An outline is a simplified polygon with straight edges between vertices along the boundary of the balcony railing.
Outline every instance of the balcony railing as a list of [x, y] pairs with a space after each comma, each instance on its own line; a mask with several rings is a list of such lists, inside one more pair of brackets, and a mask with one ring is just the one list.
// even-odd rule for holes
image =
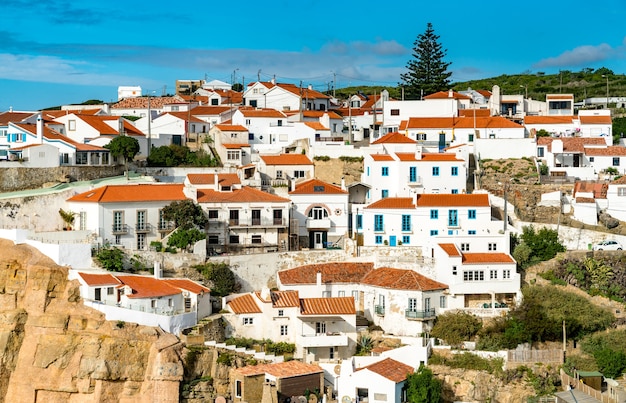
[[128, 234], [129, 231], [128, 226], [129, 225], [123, 224], [113, 224], [112, 229], [112, 234], [115, 235]]
[[429, 309], [427, 310], [406, 310], [405, 313], [405, 317], [408, 319], [421, 320], [434, 318], [435, 316], [435, 309]]
[[407, 176], [407, 184], [410, 186], [415, 186], [420, 187], [423, 185], [422, 178], [419, 176], [412, 176], [414, 177], [409, 176], [408, 178]]
[[239, 226], [239, 219], [229, 219], [229, 225], [232, 226]]
[[288, 227], [288, 219], [283, 217], [281, 218], [272, 218], [274, 217], [266, 218], [247, 218], [235, 220], [229, 220], [229, 226], [234, 228], [235, 227], [247, 227], [251, 226], [262, 227]]
[[385, 306], [383, 305], [375, 305], [375, 313], [378, 315], [383, 316], [385, 313]]
[[348, 335], [338, 332], [330, 332], [322, 334], [304, 334], [298, 336], [298, 342], [301, 346], [305, 347], [317, 347], [340, 346], [348, 346]]
[[261, 218], [252, 218], [251, 220], [251, 224], [254, 226], [260, 226], [261, 224]]
[[158, 233], [159, 232], [168, 232], [172, 231], [175, 227], [174, 228], [174, 223], [168, 222], [160, 222], [157, 228]]
[[326, 218], [327, 219], [307, 219], [306, 224], [306, 228], [309, 230], [316, 229], [323, 230], [327, 230], [331, 228], [331, 223], [330, 219]]
[[138, 233], [150, 233], [151, 231], [152, 226], [150, 224], [146, 223], [139, 223], [135, 225], [135, 232]]

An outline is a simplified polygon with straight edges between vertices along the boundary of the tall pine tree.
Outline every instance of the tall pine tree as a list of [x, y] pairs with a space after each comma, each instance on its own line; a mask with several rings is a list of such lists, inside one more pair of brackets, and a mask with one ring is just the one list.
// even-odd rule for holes
[[428, 23], [425, 33], [419, 35], [414, 43], [412, 59], [408, 61], [407, 66], [408, 72], [401, 75], [401, 81], [400, 86], [404, 87], [404, 94], [406, 99], [421, 99], [421, 97], [440, 91], [445, 91], [449, 89], [451, 72], [447, 70], [451, 63], [443, 61], [448, 49], [443, 49], [439, 41], [439, 36], [435, 34], [432, 23]]

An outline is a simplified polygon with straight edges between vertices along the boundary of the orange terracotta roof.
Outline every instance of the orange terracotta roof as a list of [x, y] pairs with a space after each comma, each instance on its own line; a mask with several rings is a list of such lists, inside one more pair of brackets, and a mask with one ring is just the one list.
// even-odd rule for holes
[[515, 263], [512, 257], [507, 254], [503, 253], [462, 253], [462, 263], [467, 265], [472, 264], [494, 264], [511, 263]]
[[575, 116], [524, 116], [524, 124], [572, 124]]
[[114, 276], [110, 274], [98, 274], [86, 273], [80, 272], [79, 275], [85, 282], [87, 285], [91, 286], [114, 285], [118, 285], [122, 283]]
[[214, 126], [222, 131], [227, 131], [231, 132], [235, 131], [240, 132], [247, 132], [248, 130], [247, 128], [241, 125], [225, 124], [218, 124]]
[[305, 125], [315, 130], [320, 131], [329, 131], [330, 129], [326, 127], [319, 122], [304, 122]]
[[[577, 181], [574, 186], [573, 195], [575, 196], [579, 193], [592, 193], [595, 199], [606, 199], [609, 183], [599, 183], [583, 181]], [[614, 184], [618, 182], [617, 179], [610, 184]], [[626, 177], [621, 177], [620, 180], [621, 180]]]
[[462, 255], [461, 254], [455, 244], [449, 243], [443, 243], [438, 245], [451, 257], [459, 257]]
[[416, 196], [416, 201], [417, 207], [429, 207], [433, 206], [448, 207], [474, 206], [479, 207], [490, 207], [488, 194], [420, 194]]
[[393, 132], [385, 135], [379, 139], [373, 142], [372, 144], [404, 144], [402, 143], [411, 144], [416, 144], [417, 142], [405, 135], [398, 132]]
[[450, 91], [441, 91], [422, 97], [426, 100], [433, 99], [456, 99], [471, 100], [471, 97], [468, 96], [454, 91], [450, 94]]
[[236, 314], [243, 314], [262, 313], [253, 296], [248, 293], [230, 300], [227, 304], [232, 312]]
[[375, 161], [383, 161], [381, 162], [388, 161], [392, 161], [394, 160], [392, 155], [386, 154], [370, 154], [372, 159]]
[[204, 124], [209, 125], [209, 123], [204, 120], [202, 120], [187, 112], [165, 112], [160, 116], [166, 115], [170, 115], [175, 117], [185, 122], [190, 122]]
[[184, 290], [190, 291], [191, 293], [198, 294], [206, 293], [210, 292], [210, 289], [189, 279], [161, 279], [161, 280], [174, 287]]
[[149, 97], [146, 96], [142, 97], [136, 97], [126, 98], [112, 105], [111, 104], [111, 109], [148, 109], [148, 100], [149, 98], [151, 109], [163, 109], [165, 105], [170, 104], [183, 103], [184, 99], [179, 96], [163, 97]]
[[271, 297], [272, 307], [276, 308], [289, 307], [300, 307], [300, 302], [299, 295], [298, 291], [292, 291], [288, 290], [286, 291], [271, 291]]
[[28, 118], [37, 114], [37, 112], [2, 112], [0, 115], [0, 126], [6, 126], [9, 122], [18, 123], [23, 121]]
[[223, 143], [222, 146], [226, 149], [238, 149], [242, 148], [251, 147], [250, 144], [246, 143]]
[[489, 109], [461, 109], [458, 111], [460, 117], [469, 117], [473, 118], [474, 116], [479, 117], [487, 117], [491, 116], [491, 113]]
[[484, 129], [489, 128], [522, 128], [522, 126], [501, 116], [490, 117], [475, 117], [443, 117], [439, 118], [435, 117], [418, 117], [410, 118], [406, 129], [446, 129], [459, 128], [470, 129], [475, 127]]
[[585, 204], [583, 203], [595, 204], [596, 200], [594, 198], [582, 197], [576, 197], [575, 199], [576, 203], [578, 203]]
[[[211, 173], [197, 173], [195, 174], [187, 174], [187, 176], [189, 183], [196, 186], [205, 185], [215, 185], [215, 174]], [[237, 174], [233, 173], [217, 173], [218, 182], [219, 186], [231, 186], [234, 184], [240, 184], [240, 180]]]
[[412, 270], [385, 267], [372, 270], [364, 276], [361, 283], [373, 286], [391, 289], [402, 290], [427, 291], [439, 290], [449, 288], [446, 284], [441, 283], [424, 276]]
[[287, 116], [283, 113], [275, 109], [260, 109], [240, 108], [241, 113], [246, 117], [259, 118], [286, 118]]
[[618, 185], [625, 184], [626, 184], [626, 176], [622, 176], [617, 179], [613, 180], [609, 185], [609, 186], [611, 185], [620, 184]]
[[243, 203], [258, 202], [283, 203], [288, 202], [291, 200], [278, 196], [247, 186], [242, 186], [242, 188], [226, 192], [217, 191], [210, 189], [198, 189], [197, 194], [197, 203]]
[[[73, 115], [83, 121], [95, 130], [99, 132], [100, 135], [119, 135], [119, 121], [120, 117], [114, 116], [98, 116], [84, 115]], [[122, 117], [125, 135], [136, 136], [143, 136], [145, 135], [130, 122]]]
[[318, 179], [311, 179], [306, 181], [298, 183], [293, 191], [289, 192], [289, 194], [347, 194], [348, 192], [342, 189], [338, 186], [324, 182]]
[[626, 147], [622, 146], [608, 146], [603, 148], [593, 147], [584, 147], [584, 153], [588, 156], [626, 156]]
[[41, 112], [42, 118], [46, 121], [50, 121], [62, 116], [71, 114], [80, 115], [95, 115], [102, 111], [102, 107], [97, 107], [99, 108], [68, 110], [45, 110]]
[[350, 296], [351, 297], [310, 298], [304, 298], [300, 299], [300, 315], [345, 315], [356, 314], [354, 298]]
[[[334, 111], [333, 111], [306, 110], [302, 112], [303, 117], [308, 118], [318, 118], [323, 117], [326, 113], [330, 119], [342, 119], [342, 116], [341, 116]], [[291, 111], [290, 115], [296, 114], [300, 113], [297, 111]]]
[[329, 99], [330, 97], [316, 90], [307, 88], [302, 88], [292, 84], [279, 83], [275, 85], [281, 88], [298, 96], [303, 98], [312, 99]]
[[228, 106], [224, 106], [204, 105], [200, 105], [202, 106], [197, 106], [192, 109], [191, 112], [192, 115], [200, 116], [219, 115], [225, 112], [229, 111], [234, 108]]
[[[86, 144], [77, 142], [62, 134], [44, 125], [43, 134], [44, 139], [51, 143], [58, 142], [62, 142], [69, 146], [73, 147], [78, 151], [88, 151], [109, 152], [107, 148]], [[32, 134], [33, 136], [37, 136], [37, 129], [36, 124], [16, 123], [11, 123], [13, 126], [18, 127], [28, 133]], [[13, 150], [19, 150], [21, 147], [17, 147]]]
[[483, 96], [483, 97], [490, 98], [492, 94], [492, 92], [488, 90], [476, 90], [476, 92], [477, 92]]
[[362, 368], [360, 370], [366, 369], [396, 383], [405, 381], [408, 375], [414, 372], [415, 369], [405, 364], [390, 358], [387, 358]]
[[187, 199], [183, 192], [183, 184], [163, 184], [151, 183], [148, 184], [109, 185], [85, 192], [71, 197], [66, 201], [77, 202], [112, 203], [125, 202], [138, 202], [161, 201], [167, 202], [172, 201], [179, 201]]
[[159, 279], [149, 276], [125, 275], [121, 275], [116, 277], [125, 285], [129, 286], [132, 290], [132, 294], [124, 294], [129, 298], [133, 299], [142, 298], [150, 298], [181, 294], [181, 290]]
[[462, 160], [457, 158], [456, 154], [452, 153], [426, 153], [422, 154], [422, 161], [464, 161]]
[[236, 372], [245, 376], [254, 376], [264, 374], [269, 374], [279, 379], [305, 375], [312, 374], [323, 374], [323, 369], [317, 365], [313, 364], [308, 364], [295, 360], [294, 360], [284, 362], [241, 367], [234, 370]]
[[546, 94], [546, 100], [572, 100], [574, 99], [574, 95], [572, 94]]
[[277, 274], [282, 284], [288, 285], [299, 284], [316, 284], [317, 274], [320, 271], [322, 284], [341, 283], [356, 283], [360, 281], [366, 273], [373, 269], [373, 263], [369, 262], [328, 262], [330, 263], [312, 264], [279, 271]]
[[260, 156], [266, 165], [313, 165], [312, 161], [304, 154], [297, 154], [292, 154], [268, 155], [262, 155]]
[[582, 115], [584, 116], [579, 116], [580, 122], [582, 124], [612, 124], [612, 120], [611, 116], [607, 115], [593, 116], [588, 116]]
[[379, 200], [365, 207], [367, 209], [412, 209], [416, 207], [411, 197], [388, 197]]
[[604, 138], [598, 137], [564, 137], [560, 138], [546, 137], [538, 137], [537, 140], [537, 146], [547, 145], [548, 150], [551, 151], [551, 146], [554, 141], [560, 140], [563, 145], [563, 152], [576, 152], [581, 153], [585, 152], [585, 146], [598, 146], [607, 147], [606, 142]]

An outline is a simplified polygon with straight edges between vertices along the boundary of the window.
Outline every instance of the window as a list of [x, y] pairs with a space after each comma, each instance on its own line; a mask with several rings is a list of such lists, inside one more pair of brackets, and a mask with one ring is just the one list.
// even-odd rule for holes
[[283, 336], [287, 336], [288, 334], [288, 326], [286, 325], [281, 325], [280, 328], [280, 335]]
[[470, 210], [468, 210], [468, 219], [476, 219], [476, 210], [472, 209]]
[[276, 179], [282, 179], [283, 177], [283, 171], [281, 170], [277, 170], [276, 173]]
[[239, 210], [235, 209], [229, 211], [229, 225], [234, 226], [240, 225], [239, 224]]
[[207, 240], [208, 244], [212, 245], [216, 245], [219, 244], [219, 236], [217, 235], [208, 235], [208, 239]]
[[282, 126], [282, 120], [278, 119], [280, 120], [277, 120], [277, 126], [280, 126], [278, 127]]
[[476, 235], [476, 230], [468, 230], [468, 235]]
[[242, 397], [242, 381], [240, 380], [236, 380], [235, 383], [235, 397], [239, 397], [238, 398]]
[[537, 152], [537, 157], [541, 158], [544, 157], [544, 147], [538, 147]]
[[74, 120], [68, 120], [68, 131], [75, 131], [76, 129], [76, 121]]
[[416, 182], [417, 180], [417, 167], [409, 167], [409, 182]]
[[430, 218], [433, 219], [438, 219], [438, 210], [430, 210]]
[[121, 232], [123, 231], [125, 226], [124, 223], [124, 212], [122, 211], [114, 211], [113, 214], [113, 227], [112, 231], [115, 232]]
[[208, 218], [211, 219], [218, 219], [218, 210], [208, 210]]
[[383, 199], [388, 197], [389, 191], [386, 189], [382, 189], [381, 192], [381, 198], [383, 198]]
[[96, 301], [101, 301], [101, 288], [95, 288], [94, 291], [95, 292], [94, 299]]
[[503, 278], [506, 279], [510, 279], [511, 277], [511, 271], [510, 269], [507, 269], [503, 270]]
[[378, 244], [382, 244], [383, 242], [383, 237], [379, 235], [375, 236], [375, 243]]
[[399, 116], [400, 114], [400, 113], [399, 109], [391, 109], [390, 111], [390, 115], [393, 116]]
[[329, 291], [323, 291], [322, 293], [322, 297], [325, 298], [330, 298], [331, 296], [331, 292]]
[[626, 196], [626, 187], [619, 187], [618, 190], [618, 196]]
[[495, 243], [488, 243], [488, 250], [491, 251], [496, 251], [497, 249], [497, 244]]
[[427, 134], [425, 133], [417, 133], [416, 138], [419, 141], [426, 141], [427, 139]]
[[619, 166], [620, 164], [620, 158], [618, 157], [613, 157], [612, 161], [612, 165], [615, 166]]
[[389, 176], [389, 168], [387, 167], [382, 167], [381, 174], [383, 176]]
[[425, 298], [424, 301], [424, 309], [425, 311], [429, 311], [431, 309], [430, 298]]
[[174, 299], [170, 298], [168, 300], [168, 307], [173, 307], [173, 300]]
[[438, 230], [430, 230], [430, 235], [433, 236], [437, 236], [438, 234]]
[[402, 243], [404, 244], [408, 244], [406, 245], [410, 244], [410, 236], [406, 235], [405, 234], [402, 238]]
[[448, 219], [448, 226], [454, 227], [458, 226], [458, 212], [455, 208], [454, 210], [449, 210]]
[[469, 134], [468, 137], [468, 142], [473, 142], [474, 140], [474, 134]]
[[260, 235], [252, 235], [251, 239], [251, 243], [254, 244], [261, 244], [262, 242], [262, 236]]
[[366, 171], [366, 175], [369, 176], [370, 176], [370, 167], [367, 167]]
[[595, 161], [595, 157], [589, 157], [589, 162], [594, 162]]
[[232, 244], [239, 244], [239, 235], [230, 235], [229, 238], [229, 243]]
[[338, 290], [338, 297], [345, 297], [345, 292], [344, 290], [340, 290], [339, 292]]
[[471, 270], [467, 271], [463, 271], [463, 280], [466, 281], [484, 281], [484, 271], [476, 270]]
[[354, 290], [351, 292], [352, 296], [353, 297], [355, 302], [359, 300], [359, 291], [355, 290]]
[[333, 360], [335, 357], [335, 349], [334, 347], [330, 347], [329, 350], [329, 359]]
[[469, 249], [469, 243], [461, 243], [461, 251], [465, 251], [465, 252], [469, 251], [470, 247]]
[[446, 308], [447, 304], [447, 301], [446, 296], [440, 296], [439, 299], [439, 307], [442, 308]]
[[435, 176], [439, 176], [439, 167], [432, 167], [432, 175]]
[[284, 316], [284, 310], [280, 309], [282, 310], [278, 310], [278, 316], [280, 317]]
[[328, 212], [325, 208], [320, 206], [316, 206], [311, 209], [308, 214], [308, 217], [315, 220], [319, 220], [323, 219], [328, 218]]
[[314, 186], [313, 192], [314, 190], [314, 192], [318, 192], [322, 193], [325, 192], [325, 186], [321, 185], [317, 186]]
[[250, 140], [254, 140], [254, 133], [248, 133], [248, 138], [249, 142]]
[[273, 225], [283, 225], [283, 211], [280, 209], [274, 209], [273, 212]]
[[[61, 163], [64, 164], [68, 164], [69, 162], [69, 155], [68, 153], [65, 153], [61, 154]], [[109, 154], [104, 154], [107, 155]]]
[[451, 192], [451, 194], [457, 194], [459, 193], [458, 189], [452, 189]]
[[362, 214], [357, 214], [356, 219], [356, 228], [360, 230], [363, 226], [363, 218]]
[[316, 330], [316, 334], [325, 334], [326, 332], [326, 323], [324, 322], [316, 322], [315, 324]]
[[412, 312], [415, 312], [417, 309], [417, 299], [415, 298], [409, 298], [408, 301], [408, 310]]
[[294, 178], [304, 178], [305, 176], [305, 171], [303, 170], [296, 170], [298, 171], [294, 171]]
[[251, 220], [252, 220], [251, 224], [254, 225], [261, 225], [261, 210], [259, 209], [254, 209], [252, 210], [251, 211]]
[[411, 216], [409, 215], [402, 215], [402, 231], [405, 232], [411, 231]]
[[385, 229], [384, 228], [383, 215], [380, 215], [378, 214], [374, 216], [374, 231], [381, 232]]
[[253, 325], [254, 321], [252, 317], [244, 317], [243, 320], [243, 325]]
[[114, 295], [114, 288], [112, 287], [108, 287], [107, 290], [107, 295]]
[[145, 243], [146, 238], [146, 234], [144, 233], [137, 233], [136, 244], [137, 251], [138, 250], [144, 250], [146, 245], [146, 241]]
[[233, 160], [238, 161], [240, 158], [240, 151], [238, 150], [228, 150], [227, 153], [227, 160]]
[[452, 167], [451, 168], [451, 175], [454, 176], [458, 176], [458, 167], [454, 166]]
[[249, 126], [251, 124], [251, 120], [250, 119], [246, 119], [245, 122], [246, 126]]
[[155, 309], [157, 306], [157, 301], [153, 299], [152, 301], [151, 299], [151, 308]]
[[457, 266], [453, 266], [452, 269], [452, 273], [453, 275], [457, 275]]
[[497, 270], [492, 270], [494, 269], [490, 270], [490, 279], [496, 279], [498, 278], [497, 274]]

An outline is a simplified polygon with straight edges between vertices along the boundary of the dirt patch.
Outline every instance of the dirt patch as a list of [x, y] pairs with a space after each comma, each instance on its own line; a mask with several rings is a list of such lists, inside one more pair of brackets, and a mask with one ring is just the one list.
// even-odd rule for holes
[[315, 174], [317, 179], [333, 184], [340, 185], [343, 177], [347, 186], [348, 185], [354, 182], [360, 182], [363, 171], [363, 163], [362, 159], [357, 160], [351, 159], [332, 159], [324, 160], [320, 159], [316, 160], [314, 158]]

